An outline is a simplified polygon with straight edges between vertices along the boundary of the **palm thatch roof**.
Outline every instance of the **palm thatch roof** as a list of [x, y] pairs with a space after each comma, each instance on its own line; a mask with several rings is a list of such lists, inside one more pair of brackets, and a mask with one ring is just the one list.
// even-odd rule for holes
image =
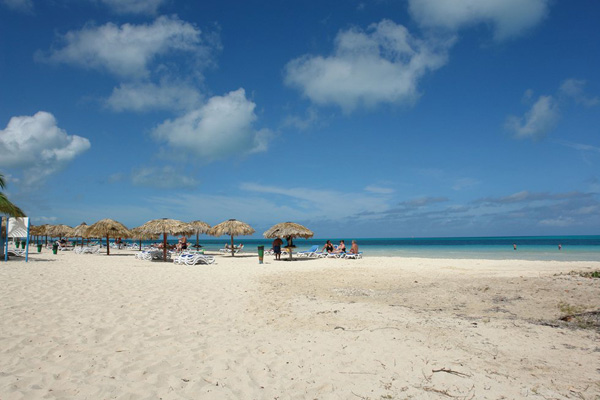
[[110, 250], [109, 237], [117, 238], [120, 237], [131, 237], [131, 232], [129, 229], [119, 222], [111, 219], [103, 219], [88, 227], [85, 233], [86, 237], [106, 237], [107, 241], [107, 255], [110, 255]]
[[299, 224], [291, 222], [287, 222], [283, 223], [280, 223], [273, 226], [262, 234], [266, 238], [292, 238], [299, 237], [308, 239], [313, 237], [314, 233], [307, 228]]
[[198, 220], [188, 223], [188, 224], [192, 229], [194, 233], [198, 234], [202, 233], [207, 233], [210, 228], [211, 230], [211, 226], [205, 222]]
[[73, 228], [67, 225], [61, 224], [57, 224], [59, 225], [55, 225], [48, 228], [48, 232], [50, 236], [57, 237], [71, 237], [75, 236], [73, 233]]
[[217, 236], [228, 235], [235, 236], [250, 235], [254, 233], [255, 231], [251, 226], [241, 221], [234, 219], [230, 219], [210, 228], [207, 233], [212, 236]]
[[131, 231], [125, 226], [121, 223], [117, 221], [110, 219], [103, 219], [88, 227], [85, 233], [86, 237], [111, 237], [115, 238], [120, 237], [131, 237]]
[[87, 230], [89, 226], [84, 222], [73, 228], [73, 232], [74, 236], [78, 237], [82, 237], [82, 238], [87, 236]]
[[155, 219], [147, 222], [138, 228], [140, 233], [155, 234], [155, 235], [168, 233], [172, 235], [187, 234], [192, 233], [193, 229], [187, 224], [179, 220], [164, 218], [160, 219]]
[[167, 234], [175, 235], [192, 233], [193, 231], [189, 225], [179, 220], [165, 218], [148, 221], [138, 228], [140, 233], [153, 234], [163, 234], [163, 261], [167, 262]]
[[160, 235], [161, 234], [155, 234], [144, 232], [141, 231], [141, 227], [137, 227], [130, 230], [132, 234], [131, 238], [142, 240], [149, 240], [149, 239], [153, 240], [157, 239]]
[[241, 221], [234, 219], [230, 219], [219, 224], [209, 229], [207, 233], [212, 236], [230, 235], [231, 239], [231, 253], [233, 257], [235, 255], [234, 246], [234, 236], [250, 235], [254, 233], [255, 231], [251, 226]]

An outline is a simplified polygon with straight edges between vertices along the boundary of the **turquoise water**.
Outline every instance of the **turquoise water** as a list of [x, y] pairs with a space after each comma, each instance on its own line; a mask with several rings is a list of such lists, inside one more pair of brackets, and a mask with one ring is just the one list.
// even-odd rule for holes
[[[600, 261], [600, 235], [592, 236], [543, 236], [533, 237], [527, 236], [507, 237], [435, 238], [355, 238], [365, 257], [372, 256], [387, 256], [441, 258], [519, 259], [528, 260]], [[248, 252], [256, 252], [257, 246], [262, 245], [267, 249], [271, 247], [271, 240], [259, 239], [245, 239], [241, 237], [235, 237], [235, 244], [243, 243]], [[200, 238], [200, 244], [207, 250], [217, 250], [224, 247], [225, 243], [229, 243], [229, 238], [216, 239], [212, 238]], [[313, 245], [324, 246], [326, 239], [295, 239], [294, 243], [298, 250], [307, 250]], [[353, 238], [343, 238], [348, 249]], [[338, 244], [341, 238], [331, 238], [332, 244]], [[195, 243], [195, 238], [189, 238], [190, 243]], [[513, 244], [517, 244], [517, 250], [513, 250]], [[559, 244], [563, 246], [561, 250], [557, 249]], [[171, 244], [178, 240], [169, 240]]]

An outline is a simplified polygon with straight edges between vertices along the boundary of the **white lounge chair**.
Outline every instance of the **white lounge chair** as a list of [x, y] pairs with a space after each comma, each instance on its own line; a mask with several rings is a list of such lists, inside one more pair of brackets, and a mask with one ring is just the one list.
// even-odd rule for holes
[[314, 258], [319, 257], [318, 254], [319, 246], [317, 245], [313, 245], [309, 250], [297, 252], [296, 255], [299, 257], [303, 257]]
[[350, 253], [346, 253], [345, 258], [350, 259], [361, 259], [363, 254], [362, 252], [358, 252], [357, 254]]
[[[244, 244], [240, 244], [239, 246], [235, 246], [234, 244], [234, 248], [233, 250], [234, 254], [236, 254], [242, 251], [244, 246]], [[224, 247], [226, 248], [219, 249], [219, 252], [227, 254], [227, 253], [231, 253], [232, 249], [228, 247]]]

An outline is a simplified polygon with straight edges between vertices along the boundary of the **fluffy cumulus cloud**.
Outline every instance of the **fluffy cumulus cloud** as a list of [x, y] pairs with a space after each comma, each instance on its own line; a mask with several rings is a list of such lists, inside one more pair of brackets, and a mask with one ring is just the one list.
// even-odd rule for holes
[[420, 78], [428, 72], [439, 68], [447, 62], [447, 51], [453, 41], [438, 42], [420, 40], [412, 36], [405, 27], [388, 20], [384, 20], [370, 26], [366, 32], [356, 28], [340, 32], [335, 39], [335, 48], [333, 54], [327, 57], [307, 55], [293, 60], [286, 65], [285, 72], [285, 81], [287, 85], [297, 88], [314, 103], [321, 105], [331, 104], [340, 106], [345, 112], [350, 112], [359, 105], [374, 106], [380, 103], [392, 103], [413, 102], [419, 95], [417, 87]]
[[40, 179], [61, 169], [68, 163], [91, 147], [88, 139], [74, 135], [69, 135], [62, 129], [57, 126], [57, 122], [54, 116], [47, 112], [41, 111], [32, 116], [20, 116], [11, 118], [5, 129], [0, 131], [0, 167], [22, 169], [24, 172], [25, 184], [31, 184], [36, 182]]
[[530, 109], [523, 117], [511, 116], [507, 117], [506, 126], [508, 129], [513, 131], [518, 138], [526, 138], [539, 139], [545, 137], [548, 132], [555, 126], [559, 118], [560, 113], [557, 101], [551, 96], [540, 96]]
[[181, 188], [191, 188], [197, 186], [198, 182], [193, 178], [185, 175], [171, 166], [165, 166], [163, 167], [141, 167], [134, 170], [131, 175], [132, 183], [137, 186], [143, 186], [168, 189]]
[[409, 11], [413, 18], [423, 27], [455, 30], [481, 23], [491, 24], [494, 29], [494, 39], [501, 40], [516, 36], [535, 26], [548, 14], [548, 0], [423, 0], [409, 0]]
[[33, 1], [31, 0], [1, 0], [0, 3], [4, 5], [10, 9], [17, 11], [29, 13], [29, 12], [33, 11]]
[[166, 0], [101, 0], [102, 3], [106, 5], [112, 9], [117, 13], [122, 14], [156, 14], [160, 6], [166, 2]]
[[253, 124], [257, 118], [254, 112], [256, 104], [246, 98], [244, 89], [240, 88], [223, 96], [215, 96], [211, 98], [203, 105], [178, 118], [165, 121], [154, 129], [153, 135], [158, 139], [183, 152], [194, 155], [205, 161], [210, 161], [228, 156], [232, 154], [245, 154], [266, 150], [268, 134], [266, 130], [254, 130]]
[[77, 31], [70, 31], [61, 37], [62, 45], [51, 50], [49, 54], [45, 55], [38, 54], [38, 58], [50, 62], [72, 64], [87, 68], [106, 70], [119, 76], [131, 78], [143, 78], [149, 75], [149, 65], [160, 57], [169, 54], [183, 54], [195, 56], [199, 62], [210, 62], [210, 52], [220, 45], [211, 39], [205, 43], [201, 36], [201, 31], [193, 25], [174, 17], [161, 16], [151, 23], [138, 25], [124, 24], [120, 26], [110, 23], [100, 26], [89, 26]]
[[106, 102], [107, 107], [115, 111], [134, 111], [139, 112], [155, 110], [186, 110], [194, 107], [201, 103], [201, 94], [193, 87], [184, 83], [174, 82], [163, 82], [156, 84], [149, 82], [134, 82], [132, 83], [124, 83], [114, 89], [111, 95]]

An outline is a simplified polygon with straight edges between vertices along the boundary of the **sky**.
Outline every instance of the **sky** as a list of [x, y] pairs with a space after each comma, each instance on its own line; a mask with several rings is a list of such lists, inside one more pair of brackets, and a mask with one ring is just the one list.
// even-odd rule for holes
[[429, 237], [600, 234], [600, 2], [544, 0], [406, 0], [236, 1], [194, 2], [179, 0], [0, 0], [0, 171], [6, 178], [5, 194], [31, 217], [32, 223], [79, 225], [110, 217], [132, 228], [156, 218], [205, 221], [212, 226], [233, 217], [254, 226], [256, 238], [275, 223], [293, 221], [309, 227], [317, 237]]

